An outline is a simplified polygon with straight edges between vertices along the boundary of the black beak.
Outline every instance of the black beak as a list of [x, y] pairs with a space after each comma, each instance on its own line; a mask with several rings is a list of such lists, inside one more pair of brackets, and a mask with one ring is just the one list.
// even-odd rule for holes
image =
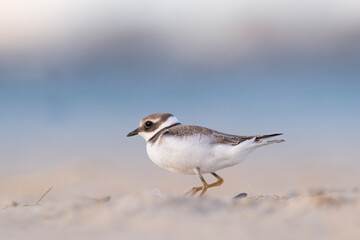
[[128, 134], [127, 133], [127, 137], [129, 137], [137, 135], [139, 132], [140, 131], [138, 127], [137, 129], [136, 129]]

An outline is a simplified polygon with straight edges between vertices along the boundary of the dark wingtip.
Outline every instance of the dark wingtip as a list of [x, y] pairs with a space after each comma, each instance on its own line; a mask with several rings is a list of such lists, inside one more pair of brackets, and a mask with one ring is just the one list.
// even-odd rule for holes
[[256, 136], [256, 141], [259, 140], [273, 137], [283, 135], [283, 133], [274, 133], [276, 134], [262, 135]]
[[282, 133], [277, 133], [273, 134], [270, 135], [274, 136], [279, 136], [284, 134]]

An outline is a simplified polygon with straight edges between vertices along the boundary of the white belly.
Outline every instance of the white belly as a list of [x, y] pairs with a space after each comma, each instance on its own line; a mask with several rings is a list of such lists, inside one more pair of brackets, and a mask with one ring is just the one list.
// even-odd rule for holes
[[184, 174], [194, 174], [194, 169], [199, 167], [202, 173], [208, 173], [240, 163], [251, 150], [253, 145], [252, 141], [246, 141], [238, 145], [234, 146], [222, 144], [210, 144], [214, 140], [210, 137], [201, 135], [194, 135], [181, 138], [173, 136], [167, 136], [159, 138], [154, 144], [147, 143], [147, 152], [149, 157], [155, 164], [172, 172]]

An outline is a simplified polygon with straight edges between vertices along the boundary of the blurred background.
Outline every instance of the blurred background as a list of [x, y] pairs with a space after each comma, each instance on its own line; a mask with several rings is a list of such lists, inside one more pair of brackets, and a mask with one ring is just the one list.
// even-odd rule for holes
[[50, 0], [6, 0], [0, 2], [0, 170], [1, 176], [39, 172], [77, 162], [81, 167], [94, 166], [116, 169], [134, 176], [141, 175], [143, 179], [160, 176], [162, 181], [155, 181], [154, 186], [166, 187], [169, 181], [178, 182], [187, 181], [181, 189], [199, 182], [195, 177], [178, 176], [156, 167], [147, 157], [144, 140], [140, 137], [126, 138], [126, 134], [137, 127], [141, 118], [153, 112], [171, 112], [184, 124], [201, 125], [228, 133], [246, 135], [283, 132], [288, 142], [257, 150], [241, 165], [218, 172], [231, 184], [250, 184], [259, 191], [284, 191], [297, 187], [354, 187], [359, 181], [360, 154], [358, 150], [360, 131], [360, 2], [356, 0], [306, 1], [291, 2], [280, 0], [265, 1], [251, 0], [225, 1], [205, 0], [186, 1]]

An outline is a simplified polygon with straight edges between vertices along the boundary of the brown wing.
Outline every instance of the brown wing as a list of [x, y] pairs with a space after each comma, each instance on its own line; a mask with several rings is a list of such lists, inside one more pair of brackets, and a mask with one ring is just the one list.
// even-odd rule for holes
[[172, 127], [163, 132], [163, 135], [182, 136], [190, 136], [196, 134], [211, 136], [214, 136], [216, 140], [214, 143], [218, 144], [237, 145], [242, 142], [244, 141], [255, 137], [256, 139], [254, 140], [258, 141], [261, 139], [263, 139], [275, 136], [282, 135], [280, 134], [263, 135], [249, 136], [240, 136], [227, 134], [203, 127], [198, 126], [182, 125], [178, 125], [173, 127]]
[[262, 140], [260, 139], [264, 139], [276, 136], [282, 135], [282, 133], [265, 135], [246, 136], [231, 135], [218, 132], [215, 133], [215, 134], [217, 141], [217, 143], [223, 144], [234, 145], [232, 146], [237, 145], [244, 141], [254, 138], [256, 142]]

